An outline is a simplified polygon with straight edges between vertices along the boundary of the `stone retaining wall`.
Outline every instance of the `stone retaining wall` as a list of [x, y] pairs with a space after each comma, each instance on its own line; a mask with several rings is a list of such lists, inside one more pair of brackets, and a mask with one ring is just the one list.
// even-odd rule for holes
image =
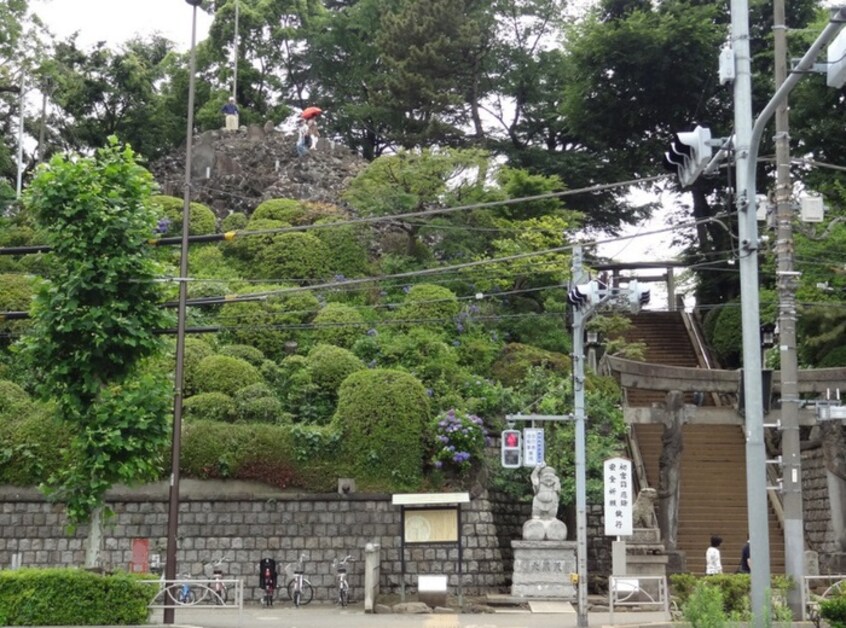
[[[275, 558], [281, 567], [294, 562], [302, 551], [307, 555], [305, 567], [318, 599], [332, 599], [334, 592], [333, 559], [351, 553], [356, 561], [350, 570], [353, 588], [363, 585], [364, 546], [372, 541], [381, 545], [382, 592], [398, 592], [401, 576], [399, 529], [400, 509], [392, 505], [390, 494], [285, 494], [259, 484], [232, 482], [202, 482], [183, 480], [180, 493], [178, 572], [201, 577], [211, 575], [210, 561], [226, 554], [226, 575], [244, 578], [247, 599], [258, 599], [258, 562], [265, 557]], [[84, 565], [87, 527], [82, 526], [72, 534], [65, 533], [67, 523], [61, 506], [50, 504], [35, 490], [0, 486], [0, 567], [8, 567], [16, 554], [24, 567]], [[529, 515], [526, 504], [514, 504], [500, 496], [483, 495], [462, 506], [464, 594], [469, 595], [508, 591], [511, 575], [510, 535], [515, 533]], [[149, 555], [158, 554], [164, 559], [167, 528], [167, 488], [163, 483], [135, 489], [117, 489], [109, 493], [108, 504], [115, 514], [105, 525], [102, 562], [106, 569], [129, 569], [133, 559], [133, 539], [149, 544]], [[406, 586], [415, 589], [417, 573], [449, 573], [451, 587], [458, 586], [457, 546], [422, 546], [406, 549]]]
[[802, 491], [804, 514], [805, 537], [808, 549], [817, 552], [819, 556], [821, 573], [840, 573], [839, 568], [831, 568], [828, 563], [831, 555], [838, 551], [834, 532], [831, 522], [832, 515], [828, 492], [828, 487], [822, 447], [815, 447], [802, 451]]

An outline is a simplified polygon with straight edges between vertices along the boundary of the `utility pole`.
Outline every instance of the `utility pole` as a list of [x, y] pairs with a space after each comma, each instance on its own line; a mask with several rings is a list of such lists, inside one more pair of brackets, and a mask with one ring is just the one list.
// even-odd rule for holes
[[746, 433], [747, 501], [751, 553], [754, 567], [751, 579], [751, 602], [754, 627], [763, 628], [767, 619], [766, 592], [770, 585], [770, 567], [768, 542], [765, 455], [763, 443], [763, 422], [757, 258], [758, 237], [755, 213], [756, 182], [755, 178], [759, 145], [766, 125], [805, 72], [810, 69], [823, 48], [834, 40], [846, 21], [846, 6], [835, 9], [829, 22], [759, 115], [750, 131], [751, 113], [751, 73], [747, 0], [731, 0], [731, 20], [735, 67], [735, 113], [738, 227], [740, 246], [741, 303], [742, 319]]
[[[587, 598], [587, 529], [586, 506], [586, 457], [585, 412], [584, 325], [589, 312], [582, 312], [580, 308], [573, 307], [573, 345], [572, 362], [574, 397], [575, 443], [576, 502], [577, 555], [577, 627], [584, 628], [588, 627]], [[582, 250], [580, 246], [573, 246], [571, 272], [571, 282], [576, 285], [583, 282], [584, 276], [582, 266]]]
[[734, 96], [735, 108], [734, 114], [736, 161], [736, 198], [740, 247], [739, 257], [745, 414], [748, 530], [754, 565], [751, 576], [751, 608], [754, 627], [761, 628], [765, 625], [766, 592], [770, 585], [770, 571], [766, 463], [763, 423], [763, 408], [758, 281], [758, 239], [755, 204], [755, 180], [757, 157], [757, 142], [753, 142], [748, 0], [731, 0], [731, 35], [735, 66]]
[[[796, 345], [796, 302], [795, 297], [798, 275], [794, 269], [792, 190], [790, 171], [789, 125], [787, 97], [777, 107], [775, 112], [776, 188], [775, 192], [776, 216], [777, 287], [779, 303], [779, 341], [782, 437], [781, 446], [786, 574], [796, 583], [804, 582], [804, 534], [799, 417], [798, 371]], [[777, 90], [787, 78], [787, 50], [784, 0], [774, 0], [774, 77]], [[788, 600], [795, 617], [802, 616], [802, 591], [800, 586], [793, 586], [788, 593]]]
[[235, 9], [234, 32], [234, 41], [233, 45], [234, 49], [233, 72], [232, 97], [237, 98], [237, 73], [239, 50], [239, 0], [235, 0]]

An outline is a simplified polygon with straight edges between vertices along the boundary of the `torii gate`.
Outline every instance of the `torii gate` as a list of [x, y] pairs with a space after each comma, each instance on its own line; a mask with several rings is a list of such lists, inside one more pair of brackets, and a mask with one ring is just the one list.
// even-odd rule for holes
[[[624, 407], [624, 418], [627, 424], [660, 423], [665, 425], [659, 469], [659, 492], [668, 497], [660, 502], [658, 517], [661, 531], [670, 549], [675, 549], [677, 526], [679, 456], [682, 446], [682, 424], [731, 424], [743, 426], [744, 420], [735, 407], [683, 404], [683, 393], [723, 395], [739, 395], [742, 378], [742, 370], [709, 369], [673, 366], [642, 362], [607, 355], [602, 358], [604, 370], [612, 375], [624, 390], [628, 388], [668, 392], [664, 407]], [[830, 522], [843, 557], [841, 570], [846, 567], [846, 490], [846, 433], [839, 420], [818, 422], [815, 407], [802, 407], [799, 411], [799, 426], [818, 426], [821, 430], [823, 455], [828, 479], [830, 505]], [[798, 393], [822, 397], [832, 390], [846, 390], [846, 367], [798, 370]], [[772, 379], [772, 393], [780, 393], [780, 372], [774, 371]], [[780, 422], [781, 410], [773, 407], [767, 415], [770, 423]]]

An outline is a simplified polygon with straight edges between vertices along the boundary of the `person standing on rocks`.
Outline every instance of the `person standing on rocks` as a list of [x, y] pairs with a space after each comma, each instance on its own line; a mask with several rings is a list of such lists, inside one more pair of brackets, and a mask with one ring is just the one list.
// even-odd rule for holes
[[318, 140], [320, 136], [319, 129], [317, 123], [317, 115], [308, 119], [307, 124], [308, 127], [309, 145], [310, 148], [316, 148]]
[[235, 102], [235, 97], [229, 97], [228, 102], [221, 107], [221, 111], [225, 116], [225, 130], [230, 131], [234, 131], [238, 130], [239, 124], [239, 110]]
[[309, 130], [307, 121], [305, 119], [301, 119], [297, 126], [298, 140], [296, 146], [297, 153], [299, 157], [305, 156], [309, 151]]

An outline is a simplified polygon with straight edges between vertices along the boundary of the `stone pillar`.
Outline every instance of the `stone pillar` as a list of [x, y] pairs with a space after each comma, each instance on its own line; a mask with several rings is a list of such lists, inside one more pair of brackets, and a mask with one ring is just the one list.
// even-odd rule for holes
[[662, 449], [659, 461], [659, 483], [657, 491], [657, 515], [658, 523], [667, 551], [676, 551], [677, 540], [680, 474], [680, 464], [683, 447], [682, 433], [684, 420], [683, 414], [684, 406], [684, 397], [680, 391], [672, 391], [667, 394], [665, 402], [665, 412], [663, 417], [664, 429], [662, 436]]
[[364, 590], [364, 608], [365, 612], [370, 613], [374, 612], [375, 604], [375, 599], [379, 592], [380, 570], [380, 561], [381, 551], [380, 544], [376, 543], [367, 543], [365, 546], [365, 567]]

